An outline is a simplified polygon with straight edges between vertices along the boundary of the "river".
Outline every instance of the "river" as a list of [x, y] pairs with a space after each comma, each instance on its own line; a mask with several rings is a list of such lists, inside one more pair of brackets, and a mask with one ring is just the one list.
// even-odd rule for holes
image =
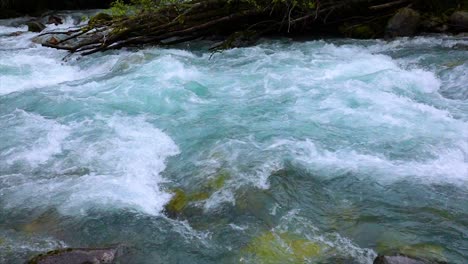
[[[288, 39], [264, 40], [254, 47], [237, 48], [214, 54], [206, 51], [210, 43], [196, 42], [172, 48], [149, 47], [137, 50], [114, 51], [81, 58], [74, 56], [64, 59], [66, 52], [43, 47], [30, 41], [36, 33], [10, 34], [28, 29], [5, 20], [0, 23], [0, 263], [22, 263], [35, 254], [60, 247], [99, 247], [122, 243], [127, 249], [122, 263], [371, 263], [378, 253], [394, 252], [426, 256], [451, 263], [465, 263], [468, 258], [468, 38], [439, 35], [389, 41], [332, 39], [294, 42]], [[162, 211], [177, 191], [188, 197], [183, 210], [170, 218]]]

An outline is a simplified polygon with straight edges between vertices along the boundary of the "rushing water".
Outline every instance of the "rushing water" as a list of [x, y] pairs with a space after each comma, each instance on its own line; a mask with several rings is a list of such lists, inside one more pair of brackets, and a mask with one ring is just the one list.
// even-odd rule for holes
[[[174, 49], [147, 48], [136, 51], [117, 51], [64, 61], [65, 52], [42, 47], [29, 41], [36, 34], [8, 35], [26, 29], [4, 22], [0, 29], [0, 263], [22, 263], [33, 254], [60, 247], [97, 247], [123, 243], [127, 248], [123, 263], [274, 263], [301, 262], [324, 263], [371, 263], [377, 253], [400, 252], [426, 256], [452, 263], [466, 263], [468, 253], [468, 39], [440, 36], [390, 41], [326, 40], [295, 42], [287, 40], [265, 41], [256, 46], [236, 49], [213, 55], [205, 50], [208, 43], [194, 43]], [[205, 192], [176, 218], [168, 218], [162, 211], [176, 189], [189, 193]]]

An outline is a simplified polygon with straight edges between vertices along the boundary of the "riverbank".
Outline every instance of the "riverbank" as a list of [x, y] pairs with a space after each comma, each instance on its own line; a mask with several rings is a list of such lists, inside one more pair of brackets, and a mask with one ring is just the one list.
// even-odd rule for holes
[[[85, 55], [105, 50], [147, 45], [167, 46], [190, 41], [206, 39], [219, 41], [212, 49], [213, 51], [237, 47], [252, 45], [261, 37], [286, 37], [298, 39], [303, 38], [343, 37], [361, 39], [373, 39], [403, 37], [432, 34], [459, 34], [468, 31], [468, 14], [465, 1], [423, 2], [412, 0], [390, 1], [383, 0], [374, 2], [362, 1], [336, 3], [332, 1], [318, 2], [305, 0], [299, 3], [311, 5], [310, 7], [296, 6], [289, 7], [287, 1], [277, 7], [259, 8], [247, 3], [236, 5], [224, 0], [214, 0], [207, 2], [190, 2], [186, 4], [176, 4], [158, 5], [146, 7], [142, 6], [114, 5], [112, 9], [90, 20], [90, 24], [58, 34], [48, 34], [37, 41], [48, 47], [67, 50]], [[44, 21], [50, 21], [50, 12], [41, 18], [29, 21], [30, 30], [40, 33], [44, 28]], [[282, 16], [284, 10], [289, 16], [288, 20]], [[162, 21], [159, 17], [165, 17]]]

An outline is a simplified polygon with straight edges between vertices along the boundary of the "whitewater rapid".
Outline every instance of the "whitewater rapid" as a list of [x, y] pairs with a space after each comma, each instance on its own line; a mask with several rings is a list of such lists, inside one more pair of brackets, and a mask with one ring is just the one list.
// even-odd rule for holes
[[[236, 252], [243, 243], [236, 244], [236, 236], [247, 236], [263, 229], [256, 221], [226, 215], [250, 187], [268, 192], [265, 215], [252, 214], [274, 230], [306, 234], [307, 238], [337, 248], [338, 255], [353, 259], [359, 263], [371, 263], [377, 251], [361, 231], [351, 231], [342, 226], [328, 226], [334, 209], [327, 209], [326, 195], [333, 197], [331, 206], [343, 211], [351, 210], [388, 216], [394, 213], [388, 206], [420, 206], [418, 201], [433, 199], [434, 210], [447, 210], [456, 217], [447, 222], [457, 230], [453, 236], [444, 233], [440, 241], [429, 241], [424, 221], [414, 217], [414, 227], [421, 229], [423, 241], [445, 244], [449, 256], [456, 262], [467, 256], [462, 242], [468, 227], [460, 219], [468, 214], [468, 146], [467, 39], [462, 37], [434, 36], [390, 41], [326, 40], [295, 42], [288, 40], [265, 40], [256, 46], [229, 50], [213, 55], [205, 50], [209, 43], [200, 42], [169, 49], [150, 47], [134, 50], [121, 50], [82, 58], [70, 57], [65, 60], [66, 52], [43, 47], [30, 41], [34, 34], [9, 35], [28, 28], [4, 23], [0, 29], [0, 224], [17, 231], [1, 230], [10, 248], [22, 243], [27, 248], [0, 255], [0, 260], [16, 260], [28, 253], [68, 245], [89, 245], [93, 234], [74, 240], [71, 235], [88, 226], [90, 219], [107, 219], [109, 214], [136, 214], [129, 230], [138, 230], [139, 221], [153, 227], [150, 232], [163, 232], [153, 238], [167, 235], [156, 218], [165, 218], [161, 212], [172, 196], [172, 188], [195, 189], [222, 171], [229, 174], [226, 184], [199, 205], [209, 221], [213, 215], [226, 221], [224, 229], [197, 229], [191, 221], [170, 222], [182, 249], [193, 250], [189, 244], [194, 243], [203, 256], [216, 256], [222, 252]], [[43, 239], [41, 246], [27, 238], [13, 222], [33, 221], [25, 215], [37, 216], [49, 211], [77, 229], [68, 235], [66, 226], [33, 235], [34, 239]], [[216, 246], [220, 232], [234, 241]], [[110, 234], [99, 240], [104, 243], [122, 242]], [[140, 231], [128, 231], [136, 240]], [[117, 228], [125, 228], [111, 221], [106, 223]], [[412, 236], [402, 235], [400, 239], [415, 240]], [[389, 191], [388, 198], [379, 188]], [[204, 259], [195, 257], [197, 264]], [[291, 175], [282, 179], [281, 173]]]

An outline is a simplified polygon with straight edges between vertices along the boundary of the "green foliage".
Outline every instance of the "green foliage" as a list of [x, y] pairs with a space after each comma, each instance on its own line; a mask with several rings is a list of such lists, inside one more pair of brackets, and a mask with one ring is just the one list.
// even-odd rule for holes
[[[317, 6], [317, 0], [241, 0], [257, 8], [265, 8], [269, 6], [278, 7], [278, 6], [282, 7], [286, 6], [288, 10], [290, 10], [294, 8], [298, 8], [304, 10], [312, 10], [316, 8]], [[234, 0], [230, 0], [228, 1], [232, 1]]]
[[[123, 0], [115, 0], [111, 5], [110, 11], [112, 15], [118, 17], [132, 15], [144, 11], [148, 12], [154, 11], [163, 6], [174, 4], [178, 4], [190, 1], [184, 0], [131, 0], [130, 4], [126, 4]], [[227, 3], [232, 4], [241, 2], [249, 5], [253, 8], [261, 9], [268, 8], [275, 9], [275, 8], [287, 10], [288, 11], [296, 9], [304, 11], [317, 9], [317, 0], [226, 0]]]
[[111, 4], [110, 13], [114, 16], [119, 17], [137, 14], [137, 13], [142, 12], [151, 12], [157, 10], [159, 7], [171, 4], [175, 4], [183, 2], [183, 0], [131, 0], [129, 4], [127, 4], [122, 0], [116, 0]]

